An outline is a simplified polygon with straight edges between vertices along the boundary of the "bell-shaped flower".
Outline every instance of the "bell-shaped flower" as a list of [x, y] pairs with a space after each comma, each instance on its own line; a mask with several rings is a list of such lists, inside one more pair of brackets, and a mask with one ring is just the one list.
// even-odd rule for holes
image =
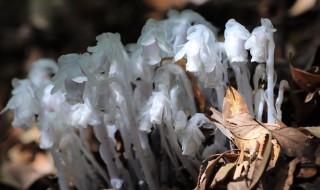
[[217, 52], [209, 44], [215, 44], [216, 40], [214, 34], [206, 26], [202, 25], [194, 25], [188, 29], [187, 34], [188, 34], [187, 38], [188, 42], [184, 44], [182, 48], [175, 54], [174, 60], [177, 61], [181, 59], [186, 55], [187, 59], [186, 70], [192, 72], [198, 72], [203, 69], [207, 72], [211, 72], [215, 67], [217, 63], [217, 60], [219, 60]]
[[216, 34], [217, 30], [212, 24], [207, 21], [199, 14], [191, 10], [185, 10], [180, 13], [179, 11], [175, 10], [169, 10], [168, 15], [168, 19], [164, 20], [163, 23], [168, 35], [167, 40], [172, 44], [175, 54], [182, 47], [179, 47], [187, 42], [187, 29], [193, 25], [199, 24], [202, 24], [206, 26], [212, 31]]
[[154, 91], [146, 104], [142, 109], [140, 113], [139, 119], [140, 123], [140, 130], [150, 132], [153, 125], [163, 123], [163, 119], [167, 124], [171, 123], [171, 108], [170, 110], [171, 105], [168, 91], [165, 85], [161, 84], [159, 84], [158, 89], [159, 87], [159, 91]]
[[222, 58], [222, 49], [220, 44], [216, 40], [213, 32], [203, 25], [194, 25], [188, 29], [188, 41], [177, 53], [174, 58], [176, 62], [177, 61], [183, 58], [185, 54], [187, 58], [186, 70], [195, 73], [204, 84], [205, 87], [215, 87], [221, 84], [223, 78], [224, 68], [221, 62]]
[[142, 50], [142, 55], [144, 59], [144, 61], [150, 65], [154, 65], [160, 62], [162, 57], [169, 56], [172, 54], [172, 49], [169, 43], [167, 43], [166, 34], [164, 29], [161, 23], [153, 19], [149, 19], [146, 23], [142, 30], [141, 36], [138, 40], [137, 44], [141, 46]]
[[268, 58], [268, 44], [271, 39], [273, 42], [273, 34], [276, 30], [269, 19], [261, 19], [261, 26], [255, 28], [251, 34], [250, 38], [245, 42], [245, 49], [249, 49], [252, 57], [251, 61], [254, 62], [254, 61], [260, 63], [266, 62]]
[[181, 121], [178, 120], [178, 116], [175, 123], [176, 125], [176, 131], [178, 135], [180, 141], [182, 145], [182, 154], [184, 155], [195, 156], [205, 138], [204, 134], [201, 132], [200, 128], [209, 129], [215, 129], [215, 127], [205, 115], [200, 113], [197, 113], [190, 118], [188, 123], [183, 129], [184, 122], [183, 115], [182, 113], [180, 117]]
[[170, 103], [169, 96], [167, 88], [163, 85], [160, 84], [159, 87], [159, 91], [157, 92], [153, 92], [153, 94], [150, 98], [148, 103], [146, 103], [150, 105], [149, 115], [150, 113], [150, 122], [154, 124], [161, 124], [163, 118], [167, 120], [166, 122], [170, 122], [171, 118], [171, 112], [170, 107], [171, 107]]
[[244, 46], [244, 45], [246, 41], [250, 36], [250, 34], [248, 30], [242, 25], [238, 23], [235, 19], [230, 19], [226, 24], [226, 28], [224, 33], [225, 41], [225, 50], [230, 61], [231, 62], [246, 62], [248, 54]]
[[93, 62], [90, 66], [90, 67], [95, 74], [99, 74], [103, 76], [109, 76], [109, 74], [117, 72], [119, 66], [120, 67], [124, 67], [128, 60], [128, 56], [126, 52], [124, 47], [121, 42], [120, 34], [116, 33], [104, 33], [100, 35], [99, 34], [96, 38], [97, 42], [97, 45], [92, 47], [88, 47], [88, 52], [92, 53], [92, 58]]
[[35, 120], [35, 115], [39, 115], [39, 103], [35, 95], [35, 94], [31, 81], [27, 79], [23, 80], [15, 79], [13, 79], [12, 84], [14, 88], [12, 91], [12, 95], [13, 95], [9, 101], [6, 106], [0, 113], [1, 114], [9, 109], [13, 111], [14, 118], [12, 124], [15, 127], [30, 127], [33, 123]]
[[74, 54], [70, 54], [61, 56], [58, 60], [59, 68], [60, 66], [58, 73], [54, 76], [52, 80], [54, 87], [51, 92], [52, 95], [59, 90], [66, 92], [65, 96], [66, 100], [69, 104], [84, 103], [83, 93], [86, 83], [95, 84], [96, 80], [95, 76], [89, 71], [90, 55], [86, 53], [82, 55]]

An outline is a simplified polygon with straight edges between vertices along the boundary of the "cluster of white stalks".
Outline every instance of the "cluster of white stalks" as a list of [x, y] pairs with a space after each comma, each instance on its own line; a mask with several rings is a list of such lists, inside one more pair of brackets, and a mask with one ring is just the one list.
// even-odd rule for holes
[[[60, 57], [57, 65], [53, 60], [41, 59], [33, 64], [26, 79], [13, 79], [12, 97], [3, 111], [10, 110], [14, 113], [13, 127], [28, 127], [36, 124], [40, 131], [40, 147], [51, 151], [54, 161], [61, 190], [69, 190], [71, 185], [80, 190], [101, 188], [105, 185], [117, 189], [158, 189], [163, 186], [175, 184], [191, 187], [196, 182], [201, 161], [208, 156], [230, 149], [226, 138], [207, 117], [197, 101], [194, 86], [201, 92], [206, 103], [221, 110], [224, 96], [230, 76], [235, 76], [238, 90], [247, 103], [252, 115], [261, 121], [265, 104], [267, 108], [267, 123], [275, 123], [275, 116], [281, 119], [281, 103], [283, 99], [283, 89], [289, 84], [281, 82], [275, 110], [274, 91], [274, 48], [273, 33], [276, 31], [269, 19], [261, 19], [261, 26], [256, 27], [251, 33], [234, 19], [229, 20], [224, 31], [224, 42], [217, 41], [217, 29], [200, 15], [190, 10], [179, 12], [171, 9], [166, 20], [158, 21], [151, 19], [147, 21], [136, 44], [122, 45], [119, 33], [104, 33], [98, 36], [96, 46], [88, 47], [88, 52], [81, 54], [67, 54]], [[99, 165], [92, 154], [86, 141], [84, 127], [93, 126], [94, 134], [100, 143], [99, 152], [106, 166]], [[251, 62], [257, 62], [255, 72], [252, 79], [247, 65], [249, 51], [251, 55]], [[203, 144], [206, 139], [202, 130], [212, 131], [214, 138]], [[260, 82], [267, 80], [267, 88], [262, 90]], [[123, 147], [121, 153], [115, 149], [119, 142]], [[122, 141], [115, 139], [115, 133], [120, 133]], [[180, 60], [185, 60], [185, 65], [177, 64]], [[251, 79], [254, 85], [254, 90], [250, 84]]]

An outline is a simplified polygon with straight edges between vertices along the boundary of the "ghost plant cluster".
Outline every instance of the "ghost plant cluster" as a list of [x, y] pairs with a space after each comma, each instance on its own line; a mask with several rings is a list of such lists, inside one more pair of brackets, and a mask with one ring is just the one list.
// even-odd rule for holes
[[[62, 55], [58, 60], [58, 64], [51, 60], [43, 59], [33, 63], [27, 78], [22, 80], [14, 79], [12, 83], [14, 88], [12, 97], [3, 111], [12, 110], [14, 115], [13, 127], [27, 127], [36, 124], [40, 131], [40, 147], [51, 151], [57, 170], [60, 188], [66, 190], [72, 184], [79, 189], [96, 189], [106, 183], [110, 187], [117, 189], [134, 189], [138, 188], [158, 189], [173, 176], [173, 183], [189, 185], [196, 181], [201, 161], [207, 156], [230, 149], [226, 136], [209, 120], [203, 109], [199, 109], [199, 102], [195, 97], [200, 91], [207, 105], [221, 109], [224, 95], [231, 75], [235, 76], [238, 90], [247, 103], [252, 115], [261, 121], [265, 102], [267, 103], [268, 123], [274, 123], [274, 114], [281, 118], [280, 108], [284, 90], [279, 91], [279, 97], [276, 102], [277, 110], [274, 106], [274, 79], [273, 60], [274, 48], [273, 35], [275, 31], [269, 19], [261, 19], [261, 25], [250, 32], [233, 18], [227, 22], [224, 34], [225, 42], [217, 41], [217, 29], [197, 13], [189, 10], [178, 12], [173, 10], [168, 12], [168, 18], [161, 21], [151, 19], [147, 21], [136, 44], [122, 45], [119, 33], [104, 33], [96, 37], [98, 43], [83, 54], [74, 54]], [[85, 139], [84, 130], [88, 125], [93, 126], [94, 134], [100, 143], [99, 152], [106, 166], [100, 166], [94, 158]], [[253, 62], [257, 62], [256, 70], [252, 77], [254, 89], [250, 85], [250, 73], [247, 66], [249, 49]], [[214, 140], [204, 143], [205, 138], [204, 130], [214, 134]], [[260, 80], [267, 80], [267, 90], [261, 89]], [[123, 151], [117, 152], [115, 148], [118, 143], [122, 143]], [[117, 131], [121, 136], [121, 142], [114, 137]], [[186, 62], [184, 66], [176, 62], [182, 60]], [[280, 86], [285, 87], [286, 83], [282, 82]], [[194, 90], [196, 85], [198, 92]]]

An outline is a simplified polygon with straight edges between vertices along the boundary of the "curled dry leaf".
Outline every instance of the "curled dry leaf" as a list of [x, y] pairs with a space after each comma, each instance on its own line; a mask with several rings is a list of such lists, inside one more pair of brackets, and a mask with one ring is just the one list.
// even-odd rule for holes
[[300, 162], [300, 159], [296, 158], [290, 162], [289, 165], [288, 175], [286, 176], [288, 176], [285, 182], [284, 188], [282, 189], [286, 190], [289, 190], [293, 182], [294, 176], [294, 172], [298, 163]]
[[307, 92], [313, 92], [317, 89], [319, 88], [320, 82], [320, 68], [317, 66], [315, 66], [306, 71], [296, 68], [291, 65], [290, 67], [293, 79], [298, 86], [302, 89]]
[[[233, 160], [239, 156], [236, 154], [232, 154], [224, 153], [220, 155], [215, 155], [208, 158], [204, 160], [201, 166], [200, 171], [199, 177], [196, 188], [195, 189], [199, 190], [203, 190], [208, 189], [208, 188], [210, 184], [210, 188], [214, 187], [216, 184], [224, 179], [232, 168], [234, 167], [235, 163], [226, 163], [225, 159], [226, 160]], [[204, 170], [202, 169], [205, 168]]]

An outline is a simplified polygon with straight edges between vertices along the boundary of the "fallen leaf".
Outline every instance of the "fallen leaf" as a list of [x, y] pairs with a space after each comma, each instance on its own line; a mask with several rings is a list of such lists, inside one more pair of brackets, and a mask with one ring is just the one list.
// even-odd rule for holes
[[211, 183], [210, 188], [214, 188], [216, 184], [220, 182], [225, 179], [230, 171], [231, 170], [235, 167], [236, 163], [235, 162], [233, 163], [228, 163], [223, 166], [219, 169]]
[[223, 118], [223, 123], [226, 128], [236, 137], [242, 139], [255, 139], [259, 137], [263, 134], [268, 133], [268, 130], [262, 126], [252, 117], [245, 101], [237, 91], [233, 87], [229, 87], [225, 96], [223, 104], [223, 108], [222, 112]]
[[299, 172], [296, 177], [301, 178], [309, 178], [314, 177], [317, 173], [317, 168], [315, 167], [304, 167], [306, 168], [301, 168], [299, 171]]
[[[227, 91], [224, 100], [222, 114], [213, 108], [210, 109], [213, 113], [211, 116], [211, 120], [216, 123], [220, 124], [219, 128], [226, 133], [231, 132], [231, 139], [236, 146], [240, 149], [240, 153], [236, 162], [227, 166], [227, 164], [223, 165], [227, 168], [221, 167], [213, 176], [211, 184], [213, 188], [217, 184], [219, 180], [223, 180], [230, 171], [234, 171], [233, 176], [234, 182], [228, 182], [228, 189], [253, 189], [260, 181], [261, 177], [266, 169], [270, 169], [274, 167], [277, 160], [280, 154], [280, 146], [276, 140], [272, 140], [272, 136], [270, 131], [279, 129], [281, 127], [277, 124], [264, 124], [257, 121], [251, 115], [245, 101], [241, 96], [234, 88], [230, 86]], [[238, 188], [235, 184], [239, 184]], [[219, 173], [220, 170], [223, 173]]]
[[279, 157], [281, 150], [281, 148], [277, 141], [274, 139], [270, 142], [272, 142], [272, 149], [273, 151], [271, 152], [269, 166], [267, 169], [268, 170], [275, 167], [277, 161]]
[[299, 127], [308, 131], [313, 135], [318, 138], [320, 138], [320, 126], [315, 126], [311, 127]]
[[306, 71], [296, 68], [291, 65], [290, 67], [293, 79], [298, 86], [302, 89], [307, 92], [314, 92], [319, 87], [320, 83], [320, 78], [319, 67], [315, 66]]
[[[208, 158], [203, 161], [201, 166], [200, 171], [199, 177], [196, 188], [194, 189], [203, 190], [207, 189], [207, 187], [210, 181], [211, 180], [213, 179], [215, 174], [214, 170], [216, 170], [218, 169], [217, 165], [223, 156], [223, 154], [218, 156], [213, 156], [208, 159]], [[205, 168], [204, 170], [202, 169]], [[212, 160], [209, 160], [210, 159]]]
[[242, 181], [236, 181], [228, 183], [227, 188], [229, 190], [248, 190], [248, 187], [245, 180], [240, 180]]
[[292, 157], [306, 157], [312, 160], [314, 159], [314, 154], [318, 144], [317, 142], [313, 140], [314, 139], [294, 128], [290, 127], [286, 127], [284, 128], [280, 128], [271, 132], [274, 138], [278, 141], [286, 155]]
[[259, 156], [262, 156], [256, 160], [257, 164], [255, 165], [255, 169], [253, 173], [254, 178], [253, 178], [251, 183], [249, 189], [252, 189], [259, 181], [265, 169], [269, 162], [269, 158], [271, 153], [272, 147], [272, 141], [271, 143], [272, 138], [270, 134], [267, 134], [265, 138], [266, 138], [265, 148], [264, 149], [262, 145], [260, 149], [259, 150]]
[[300, 162], [300, 159], [296, 158], [289, 163], [289, 168], [287, 176], [288, 176], [285, 182], [285, 184], [283, 188], [285, 190], [290, 190], [290, 188], [293, 182], [294, 176], [294, 172], [298, 163]]

